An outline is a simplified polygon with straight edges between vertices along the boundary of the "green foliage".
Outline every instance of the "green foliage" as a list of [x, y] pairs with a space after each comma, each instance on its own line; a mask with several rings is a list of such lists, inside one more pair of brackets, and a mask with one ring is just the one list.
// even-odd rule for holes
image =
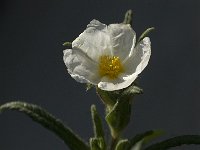
[[128, 24], [132, 25], [132, 14], [133, 16], [132, 10], [128, 10], [125, 14], [124, 21], [123, 22], [124, 24]]
[[152, 31], [156, 29], [153, 27], [146, 29], [141, 35], [139, 38], [137, 43], [138, 43], [143, 39], [146, 37], [147, 37], [147, 35]]
[[99, 96], [105, 105], [106, 107], [106, 118], [105, 118], [110, 128], [112, 137], [115, 138], [120, 135], [120, 132], [126, 127], [130, 120], [131, 110], [131, 98], [138, 94], [140, 94], [144, 91], [142, 89], [137, 86], [133, 83], [133, 84], [126, 88], [120, 90], [112, 91], [106, 91], [102, 90], [97, 87], [96, 90]]
[[134, 145], [133, 146], [132, 148], [131, 146], [131, 150], [142, 150], [142, 146], [143, 142], [142, 140], [138, 142]]
[[147, 150], [166, 150], [171, 148], [174, 147], [180, 146], [185, 144], [187, 145], [196, 144], [200, 144], [200, 135], [184, 135], [180, 136], [174, 137], [158, 143], [152, 145], [144, 149]]
[[160, 130], [149, 130], [151, 131], [147, 131], [143, 133], [137, 135], [131, 139], [130, 140], [130, 145], [129, 149], [138, 143], [140, 143], [141, 147], [142, 146], [149, 143], [149, 142], [158, 137], [164, 134], [164, 132]]
[[122, 98], [127, 97], [131, 97], [138, 94], [142, 94], [143, 92], [143, 90], [137, 86], [133, 84], [133, 85], [130, 86], [123, 90], [122, 94], [121, 92], [121, 97], [124, 97]]
[[91, 113], [93, 125], [94, 135], [96, 137], [104, 137], [104, 134], [102, 124], [101, 119], [98, 113], [97, 112], [96, 107], [97, 106], [93, 105], [91, 107]]
[[149, 143], [154, 140], [154, 139], [159, 137], [165, 134], [166, 133], [162, 130], [152, 130], [152, 134], [149, 135], [144, 137], [143, 140], [143, 145], [145, 145]]
[[103, 138], [90, 138], [90, 144], [91, 150], [106, 150], [106, 148], [105, 143]]
[[91, 113], [93, 125], [94, 134], [94, 138], [91, 138], [90, 141], [90, 146], [92, 150], [104, 150], [106, 149], [106, 145], [104, 137], [104, 133], [101, 119], [98, 113], [97, 112], [96, 107], [97, 106], [93, 105], [91, 107]]
[[52, 115], [42, 108], [36, 105], [31, 104], [23, 102], [15, 101], [17, 102], [10, 102], [0, 106], [0, 112], [3, 112], [7, 110], [14, 110], [22, 112], [27, 115], [31, 118], [36, 122], [40, 124], [47, 129], [53, 132], [54, 133], [63, 140], [68, 147], [72, 150], [89, 150], [89, 148], [78, 136], [73, 133], [71, 129], [67, 128], [61, 121], [57, 119]]
[[89, 83], [87, 83], [86, 86], [86, 91], [88, 91], [93, 87], [95, 86]]
[[70, 42], [67, 42], [63, 43], [63, 46], [72, 47], [72, 43]]
[[122, 140], [121, 140], [117, 143], [116, 148], [115, 150], [128, 150], [130, 142], [126, 139]]
[[101, 88], [96, 87], [96, 91], [102, 101], [105, 105], [114, 106], [119, 96], [119, 93], [116, 91], [106, 91], [99, 89]]
[[110, 111], [106, 116], [106, 120], [111, 130], [112, 137], [117, 138], [122, 130], [126, 127], [130, 120], [131, 110], [131, 104], [129, 100], [128, 99], [125, 99], [117, 101], [115, 105], [114, 105]]
[[102, 122], [100, 117], [98, 113], [97, 112], [96, 107], [97, 106], [93, 105], [91, 107], [91, 113], [93, 125], [94, 135], [96, 137], [100, 137], [104, 138], [104, 130], [103, 132]]

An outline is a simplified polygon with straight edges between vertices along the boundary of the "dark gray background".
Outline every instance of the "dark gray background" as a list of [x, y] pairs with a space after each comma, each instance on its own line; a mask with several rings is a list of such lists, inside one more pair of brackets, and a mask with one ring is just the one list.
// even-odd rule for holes
[[[92, 134], [92, 127], [90, 119], [90, 105], [95, 104], [103, 116], [103, 106], [93, 90], [85, 93], [85, 85], [75, 82], [67, 72], [62, 59], [64, 47], [61, 45], [65, 41], [72, 41], [84, 30], [86, 26], [93, 18], [97, 19], [106, 24], [121, 22], [127, 9], [132, 9], [134, 12], [133, 27], [138, 36], [148, 27], [154, 26], [157, 29], [150, 35], [152, 43], [152, 56], [149, 65], [140, 76], [140, 85], [144, 90], [144, 94], [136, 97], [133, 109], [133, 114], [130, 125], [124, 133], [124, 137], [130, 137], [138, 133], [151, 129], [164, 129], [167, 133], [166, 138], [182, 134], [200, 134], [200, 119], [199, 115], [200, 111], [200, 43], [200, 0], [86, 0], [75, 0], [71, 1], [63, 0], [0, 0], [0, 104], [13, 100], [20, 100], [40, 105], [62, 120], [84, 139], [88, 139]], [[63, 143], [50, 132], [34, 122], [23, 114], [15, 112], [6, 112], [0, 116], [0, 150], [59, 150], [67, 149]], [[189, 147], [185, 146], [177, 149], [200, 149], [200, 147]]]

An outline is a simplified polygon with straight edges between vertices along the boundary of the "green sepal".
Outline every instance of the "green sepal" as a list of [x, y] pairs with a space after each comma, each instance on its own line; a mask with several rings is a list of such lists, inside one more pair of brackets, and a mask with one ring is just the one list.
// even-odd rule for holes
[[93, 86], [94, 88], [94, 85], [89, 83], [87, 83], [86, 86], [86, 91], [90, 90]]
[[141, 147], [147, 144], [153, 140], [154, 139], [164, 134], [165, 133], [161, 130], [149, 130], [151, 131], [147, 131], [143, 133], [137, 135], [131, 139], [130, 140], [130, 145], [129, 149], [130, 149], [136, 145], [139, 145], [135, 147], [139, 147], [139, 146]]
[[90, 138], [90, 146], [91, 150], [106, 150], [106, 146], [103, 138]]
[[104, 140], [104, 133], [102, 125], [102, 122], [100, 117], [96, 109], [96, 107], [97, 106], [93, 105], [91, 107], [91, 113], [93, 125], [94, 135], [96, 137], [102, 137]]
[[131, 85], [125, 89], [123, 91], [121, 94], [122, 97], [131, 97], [138, 94], [142, 94], [143, 92], [143, 90], [139, 87], [133, 84], [134, 85]]
[[120, 140], [117, 144], [115, 150], [128, 150], [130, 143], [128, 140], [129, 139], [122, 139], [124, 140]]
[[106, 118], [105, 118], [110, 128], [112, 137], [115, 138], [117, 138], [122, 130], [126, 127], [130, 120], [131, 110], [131, 103], [129, 99], [120, 99], [122, 100], [118, 100], [116, 103], [110, 110], [106, 116]]
[[150, 28], [146, 29], [141, 35], [138, 40], [137, 43], [144, 39], [146, 36], [147, 38], [147, 35], [152, 31], [156, 29], [153, 27]]
[[89, 150], [89, 146], [83, 142], [83, 140], [79, 138], [76, 134], [74, 134], [72, 130], [67, 127], [59, 120], [42, 108], [36, 105], [31, 104], [23, 102], [17, 101], [15, 102], [10, 102], [0, 106], [0, 112], [3, 112], [7, 110], [15, 110], [21, 112], [22, 112], [27, 115], [33, 120], [41, 125], [47, 129], [51, 131], [64, 141], [67, 146], [72, 150]]
[[109, 91], [101, 90], [100, 88], [96, 87], [96, 91], [102, 101], [105, 105], [114, 106], [117, 101], [117, 99], [118, 99], [120, 95], [118, 91]]
[[164, 150], [171, 149], [171, 148], [183, 145], [200, 145], [200, 135], [182, 135], [180, 136], [174, 137], [154, 144], [149, 146], [150, 147], [148, 147], [143, 150]]
[[64, 41], [63, 46], [72, 47], [72, 43], [70, 42], [65, 42]]
[[132, 83], [131, 85], [126, 88], [120, 90], [112, 91], [106, 91], [102, 90], [97, 87], [96, 90], [97, 94], [98, 94], [105, 105], [108, 105], [112, 107], [116, 104], [117, 100], [130, 99], [135, 95], [142, 94], [143, 92], [143, 90], [139, 87], [134, 84], [136, 83]]
[[123, 22], [124, 24], [128, 24], [132, 25], [132, 17], [133, 15], [132, 10], [128, 10], [125, 14], [124, 21]]

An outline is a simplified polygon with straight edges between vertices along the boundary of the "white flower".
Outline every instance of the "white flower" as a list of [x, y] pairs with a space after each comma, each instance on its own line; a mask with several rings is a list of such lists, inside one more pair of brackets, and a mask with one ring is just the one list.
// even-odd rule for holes
[[84, 32], [79, 35], [72, 43], [72, 49], [68, 49], [64, 50], [64, 55], [63, 59], [68, 69], [69, 74], [77, 81], [83, 83], [88, 83], [92, 84], [97, 85], [100, 89], [110, 91], [117, 90], [128, 87], [137, 77], [143, 70], [147, 66], [151, 53], [151, 46], [150, 40], [147, 36], [140, 42], [135, 46], [136, 40], [136, 35], [130, 25], [126, 24], [111, 24], [107, 26], [96, 20], [92, 20]]

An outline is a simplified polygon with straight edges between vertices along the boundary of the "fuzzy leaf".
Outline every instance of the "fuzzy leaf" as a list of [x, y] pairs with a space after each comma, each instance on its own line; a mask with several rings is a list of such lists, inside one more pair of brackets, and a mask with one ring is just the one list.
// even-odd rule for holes
[[138, 142], [130, 149], [133, 150], [141, 150], [142, 148], [143, 140], [142, 140]]
[[91, 107], [92, 123], [93, 121], [94, 136], [96, 137], [100, 137], [104, 138], [104, 133], [102, 125], [101, 119], [98, 113], [97, 112], [96, 107], [97, 106], [93, 105]]
[[70, 42], [67, 42], [63, 43], [63, 46], [72, 47], [72, 43]]
[[128, 10], [125, 14], [124, 21], [123, 22], [124, 24], [128, 24], [132, 25], [132, 14], [133, 16], [132, 10]]
[[126, 127], [130, 120], [131, 110], [131, 105], [129, 100], [128, 99], [125, 99], [121, 100], [117, 101], [117, 102], [108, 114], [107, 113], [106, 120], [111, 130], [111, 133], [114, 138], [116, 138], [121, 131]]
[[121, 140], [117, 143], [116, 148], [115, 150], [128, 150], [130, 142], [126, 139], [122, 140]]
[[157, 137], [158, 137], [164, 134], [164, 132], [160, 130], [151, 130], [149, 131], [148, 131], [144, 133], [136, 135], [134, 138], [130, 139], [130, 148], [134, 146], [138, 143], [140, 143], [141, 146], [146, 144], [149, 143], [149, 142]]
[[165, 134], [166, 133], [162, 130], [153, 130], [152, 134], [150, 134], [150, 135], [143, 138], [143, 145], [145, 145], [149, 143], [156, 138], [157, 138]]
[[72, 130], [64, 126], [64, 125], [61, 121], [57, 119], [52, 115], [42, 108], [36, 105], [31, 104], [23, 102], [15, 101], [17, 102], [10, 102], [0, 106], [0, 112], [3, 112], [7, 110], [14, 110], [22, 112], [27, 115], [31, 118], [36, 122], [40, 124], [47, 129], [53, 132], [54, 133], [63, 140], [68, 147], [72, 150], [89, 150], [89, 147], [76, 135], [72, 132]]
[[102, 138], [90, 138], [90, 146], [91, 150], [105, 150], [106, 149], [104, 139]]
[[155, 30], [155, 28], [153, 27], [146, 29], [141, 35], [138, 40], [138, 42], [139, 42], [147, 36], [151, 31]]
[[180, 136], [174, 137], [158, 143], [151, 145], [148, 147], [144, 149], [147, 150], [165, 150], [175, 147], [179, 146], [184, 145], [184, 144], [189, 145], [193, 144], [200, 145], [200, 135], [184, 135]]

